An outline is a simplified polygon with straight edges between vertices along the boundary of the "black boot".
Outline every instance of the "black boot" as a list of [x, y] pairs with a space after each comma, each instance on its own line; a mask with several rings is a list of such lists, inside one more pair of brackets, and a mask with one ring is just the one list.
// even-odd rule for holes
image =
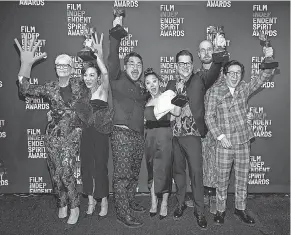
[[195, 209], [194, 211], [194, 215], [196, 218], [198, 226], [202, 229], [207, 229], [207, 221], [205, 217], [204, 213], [198, 213]]
[[223, 224], [224, 222], [225, 212], [226, 211], [222, 212], [217, 211], [216, 215], [214, 217], [214, 222], [218, 224]]
[[240, 220], [249, 225], [253, 225], [255, 224], [255, 220], [249, 215], [248, 214], [246, 211], [247, 210], [241, 210], [235, 209], [234, 213]]
[[174, 219], [176, 220], [180, 218], [183, 214], [184, 210], [188, 207], [184, 204], [182, 205], [178, 205], [174, 212]]

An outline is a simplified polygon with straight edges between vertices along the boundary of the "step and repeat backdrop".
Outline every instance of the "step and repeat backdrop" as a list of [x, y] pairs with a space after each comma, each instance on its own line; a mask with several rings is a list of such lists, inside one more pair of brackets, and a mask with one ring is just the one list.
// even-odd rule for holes
[[[270, 1], [246, 2], [238, 1], [123, 1], [69, 1], [21, 0], [20, 1], [0, 2], [0, 135], [0, 193], [52, 193], [51, 182], [46, 163], [46, 150], [44, 146], [44, 134], [49, 106], [43, 99], [19, 98], [16, 82], [20, 64], [18, 51], [14, 41], [15, 37], [23, 44], [23, 36], [27, 34], [30, 39], [34, 34], [41, 42], [36, 53], [47, 52], [47, 59], [33, 67], [30, 84], [42, 84], [46, 81], [56, 79], [54, 60], [58, 54], [66, 53], [74, 57], [75, 65], [75, 77], [80, 75], [83, 60], [77, 57], [77, 52], [81, 50], [84, 39], [84, 26], [96, 27], [98, 34], [104, 33], [104, 54], [107, 59], [109, 42], [108, 31], [112, 27], [113, 7], [125, 8], [124, 28], [130, 33], [122, 41], [118, 52], [122, 63], [125, 55], [131, 51], [135, 51], [141, 54], [144, 60], [144, 68], [153, 67], [162, 77], [164, 87], [175, 75], [175, 54], [184, 48], [190, 50], [194, 54], [195, 69], [199, 69], [201, 65], [197, 53], [199, 43], [205, 39], [213, 40], [212, 28], [223, 26], [227, 43], [227, 49], [233, 58], [245, 64], [246, 72], [244, 79], [248, 81], [259, 73], [259, 66], [263, 59], [261, 46], [258, 38], [260, 29], [264, 31], [268, 36], [274, 49], [275, 57], [279, 64], [277, 74], [272, 81], [265, 82], [262, 87], [249, 101], [249, 109], [254, 115], [252, 126], [256, 137], [251, 147], [249, 183], [249, 193], [286, 193], [290, 191], [290, 93], [290, 2]], [[143, 160], [137, 192], [148, 192], [146, 166]], [[75, 173], [81, 191], [82, 181], [80, 174], [80, 160], [78, 159], [78, 167]], [[112, 159], [110, 155], [108, 166], [110, 182], [112, 178]], [[234, 192], [232, 173], [229, 191]]]

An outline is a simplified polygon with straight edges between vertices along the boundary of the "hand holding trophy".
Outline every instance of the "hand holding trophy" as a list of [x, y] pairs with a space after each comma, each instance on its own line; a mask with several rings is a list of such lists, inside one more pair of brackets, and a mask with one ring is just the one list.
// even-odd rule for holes
[[92, 46], [94, 38], [94, 35], [96, 35], [96, 30], [95, 28], [91, 28], [87, 25], [86, 24], [84, 31], [85, 41], [83, 42], [83, 46], [84, 46], [82, 50], [81, 51], [77, 53], [77, 56], [81, 58], [84, 61], [89, 61], [97, 59], [92, 50]]
[[214, 25], [211, 29], [211, 33], [215, 34], [215, 37], [213, 42], [214, 50], [213, 54], [212, 56], [214, 61], [219, 62], [227, 62], [229, 59], [229, 54], [226, 50], [226, 43], [224, 30], [224, 26], [214, 27]]
[[123, 38], [127, 36], [128, 35], [127, 31], [123, 28], [123, 19], [125, 16], [125, 11], [124, 9], [114, 8], [113, 13], [114, 16], [113, 27], [110, 31], [110, 35], [117, 39], [119, 38]]
[[274, 61], [273, 54], [273, 50], [271, 46], [270, 40], [268, 40], [267, 35], [265, 35], [263, 31], [260, 31], [259, 37], [260, 41], [260, 45], [263, 47], [263, 51], [265, 58], [261, 64], [260, 67], [260, 69], [264, 70], [267, 69], [274, 69], [278, 67], [279, 65], [279, 63]]

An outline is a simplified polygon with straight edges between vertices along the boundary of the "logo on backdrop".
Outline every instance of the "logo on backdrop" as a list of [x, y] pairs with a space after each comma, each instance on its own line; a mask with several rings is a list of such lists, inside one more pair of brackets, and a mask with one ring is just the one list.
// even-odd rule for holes
[[44, 6], [45, 1], [43, 0], [20, 0], [19, 3], [19, 5], [32, 6]]
[[267, 113], [265, 112], [263, 107], [249, 107], [249, 111], [253, 114], [252, 127], [255, 137], [259, 137], [266, 138], [272, 137], [272, 132], [270, 129], [270, 128], [272, 124], [272, 120], [268, 119], [267, 118]]
[[44, 135], [42, 134], [40, 129], [27, 129], [28, 150], [28, 158], [38, 159], [41, 158], [47, 158], [46, 153], [46, 151], [44, 143]]
[[[253, 27], [252, 36], [256, 38], [256, 40], [259, 36], [261, 29], [265, 35], [267, 35], [268, 38], [272, 37], [276, 37], [278, 35], [278, 31], [275, 29], [273, 29], [273, 25], [277, 24], [278, 18], [273, 16], [272, 17], [272, 12], [269, 11], [268, 6], [269, 5], [253, 5]], [[251, 58], [251, 79], [255, 78], [255, 77], [259, 76], [260, 71], [259, 67], [263, 61], [264, 60], [264, 56], [254, 56], [252, 57]], [[262, 86], [262, 88], [274, 88], [275, 86], [275, 82], [273, 81], [266, 81]]]
[[33, 176], [29, 177], [29, 193], [52, 193], [52, 189], [51, 188], [47, 188], [47, 184], [44, 180], [42, 176]]
[[265, 162], [263, 160], [262, 156], [250, 156], [250, 168], [248, 184], [259, 185], [268, 185], [270, 184], [270, 180], [266, 175], [270, 170], [272, 168], [265, 166]]
[[4, 164], [4, 161], [0, 159], [0, 186], [8, 186], [9, 184], [8, 179], [7, 170]]
[[163, 37], [184, 37], [185, 35], [185, 30], [183, 29], [184, 19], [183, 17], [179, 17], [179, 12], [175, 9], [175, 5], [160, 5], [160, 36]]
[[115, 0], [114, 3], [114, 7], [138, 7], [138, 1], [134, 0], [126, 0], [128, 1], [120, 0]]
[[[222, 26], [208, 26], [206, 29], [206, 39], [212, 43], [213, 43], [214, 40], [216, 36], [217, 32], [221, 32], [224, 33], [224, 27]], [[231, 42], [230, 40], [225, 38], [226, 42], [226, 47], [230, 46], [230, 42]]]
[[161, 56], [160, 59], [160, 75], [162, 80], [161, 85], [162, 87], [166, 87], [167, 84], [169, 80], [174, 80], [176, 71], [176, 67], [175, 58], [174, 56]]
[[231, 7], [231, 1], [214, 1], [208, 0], [207, 3], [207, 7], [221, 8], [224, 7]]
[[7, 135], [5, 131], [2, 131], [2, 129], [5, 125], [5, 120], [0, 120], [0, 138], [6, 138]]

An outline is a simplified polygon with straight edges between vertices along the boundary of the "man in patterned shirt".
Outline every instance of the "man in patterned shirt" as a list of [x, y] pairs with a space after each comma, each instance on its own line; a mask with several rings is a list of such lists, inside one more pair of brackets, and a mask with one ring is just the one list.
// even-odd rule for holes
[[[261, 87], [264, 82], [273, 75], [274, 69], [267, 69], [260, 72], [259, 76], [254, 78], [248, 83], [241, 81], [244, 75], [244, 66], [238, 61], [232, 60], [224, 65], [223, 71], [224, 77], [210, 89], [210, 93], [206, 105], [206, 113], [205, 117], [206, 123], [211, 133], [216, 140], [216, 157], [217, 175], [218, 179], [217, 184], [216, 198], [217, 204], [217, 212], [213, 220], [219, 224], [223, 224], [225, 215], [227, 195], [227, 190], [229, 182], [229, 175], [234, 161], [235, 175], [235, 215], [245, 223], [251, 225], [255, 224], [254, 220], [246, 211], [247, 186], [249, 169], [250, 141], [254, 136], [251, 126], [247, 124], [246, 117], [248, 106], [247, 102], [251, 94]], [[264, 48], [265, 57], [269, 57], [273, 55], [273, 48]]]
[[[204, 73], [193, 73], [194, 64], [193, 63], [193, 56], [188, 50], [182, 50], [176, 55], [177, 71], [177, 75], [176, 80], [169, 81], [166, 90], [172, 90], [178, 94], [186, 95], [189, 99], [189, 102], [182, 108], [181, 115], [172, 121], [173, 136], [173, 152], [174, 156], [173, 171], [173, 175], [177, 188], [177, 193], [178, 205], [174, 213], [174, 219], [179, 219], [186, 208], [185, 202], [186, 186], [186, 158], [188, 163], [193, 197], [195, 204], [194, 216], [196, 217], [198, 225], [204, 230], [207, 226], [207, 222], [204, 213], [204, 206], [203, 193], [204, 195], [203, 181], [201, 137], [205, 137], [207, 130], [204, 118], [204, 97], [205, 93], [212, 85], [218, 77], [222, 64], [221, 62], [213, 61], [210, 69]], [[216, 39], [216, 45], [225, 43], [225, 38], [218, 36]]]

